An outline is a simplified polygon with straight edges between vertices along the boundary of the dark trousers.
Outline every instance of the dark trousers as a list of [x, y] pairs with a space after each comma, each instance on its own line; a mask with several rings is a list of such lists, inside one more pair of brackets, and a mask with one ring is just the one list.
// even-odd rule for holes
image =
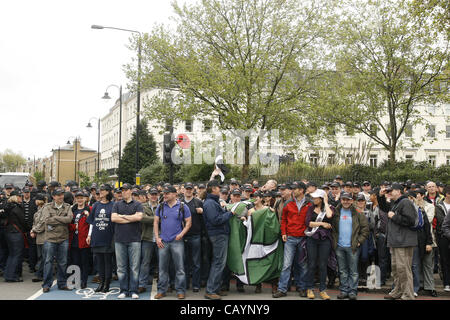
[[209, 237], [206, 235], [201, 235], [201, 268], [200, 266], [201, 280], [203, 282], [207, 282], [211, 265], [212, 255], [212, 246]]
[[6, 237], [6, 227], [4, 226], [0, 226], [0, 268], [1, 270], [5, 270], [8, 256], [9, 251]]
[[96, 253], [94, 254], [97, 264], [97, 265], [99, 276], [102, 281], [110, 281], [112, 277], [112, 258], [113, 254], [111, 253]]
[[28, 264], [30, 269], [34, 269], [36, 268], [37, 260], [37, 254], [36, 239], [31, 237], [29, 233], [27, 233], [27, 239], [29, 246], [30, 247], [25, 249], [25, 254], [28, 258]]
[[43, 245], [36, 245], [37, 258], [37, 262], [35, 267], [36, 269], [36, 270], [35, 274], [36, 278], [43, 278], [43, 270], [44, 266], [45, 254], [43, 251]]
[[184, 240], [185, 242], [185, 263], [186, 281], [189, 288], [189, 280], [192, 276], [192, 288], [200, 289], [201, 273], [200, 275], [201, 257], [201, 235], [187, 235]]
[[437, 244], [439, 249], [439, 252], [441, 267], [443, 278], [443, 285], [445, 286], [450, 285], [450, 260], [449, 243], [450, 243], [448, 239], [442, 236], [438, 236], [436, 240], [437, 240]]
[[24, 239], [22, 234], [18, 232], [7, 232], [6, 234], [7, 244], [8, 242], [9, 254], [7, 260], [4, 276], [5, 280], [12, 280], [10, 281], [18, 280], [22, 273], [22, 267], [24, 247]]
[[81, 249], [77, 247], [71, 247], [70, 250], [70, 264], [76, 265], [80, 267], [81, 271], [81, 283], [87, 283], [88, 276], [89, 272], [89, 260], [90, 248], [83, 248]]
[[319, 285], [319, 290], [323, 292], [326, 288], [327, 266], [330, 253], [331, 249], [331, 243], [329, 239], [321, 240], [315, 239], [311, 237], [308, 237], [306, 246], [307, 250], [308, 263], [307, 276], [307, 289], [314, 289], [314, 277], [316, 270], [317, 265], [318, 267], [320, 284]]
[[378, 264], [380, 269], [381, 283], [385, 283], [387, 278], [387, 276], [390, 272], [390, 252], [388, 247], [387, 246], [386, 238], [385, 234], [379, 233], [377, 236], [376, 241], [378, 260]]

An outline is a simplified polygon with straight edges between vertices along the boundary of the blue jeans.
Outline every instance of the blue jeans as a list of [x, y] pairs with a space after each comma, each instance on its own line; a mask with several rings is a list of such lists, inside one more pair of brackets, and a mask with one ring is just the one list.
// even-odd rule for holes
[[53, 258], [56, 257], [57, 267], [57, 282], [58, 288], [62, 288], [66, 286], [67, 278], [66, 272], [68, 255], [69, 240], [64, 240], [63, 242], [57, 243], [50, 242], [46, 241], [44, 243], [44, 251], [45, 256], [44, 269], [44, 279], [42, 287], [45, 288], [49, 288], [52, 286], [53, 278]]
[[[284, 250], [283, 267], [281, 272], [279, 281], [278, 286], [278, 290], [284, 293], [286, 293], [288, 289], [288, 285], [291, 274], [291, 267], [293, 263], [297, 263], [299, 268], [298, 271], [299, 272], [298, 277], [293, 277], [298, 279], [298, 282], [296, 284], [301, 290], [305, 290], [306, 288], [307, 263], [304, 260], [301, 264], [297, 260], [303, 254], [302, 242], [307, 240], [303, 237], [299, 237], [287, 236], [287, 240], [284, 244]], [[297, 257], [294, 262], [294, 258], [297, 253]]]
[[340, 289], [341, 293], [348, 294], [352, 294], [357, 295], [357, 289], [359, 276], [358, 271], [358, 262], [360, 249], [358, 248], [354, 254], [351, 247], [346, 248], [338, 246], [335, 251], [339, 268], [340, 285]]
[[330, 253], [331, 248], [331, 244], [329, 239], [321, 240], [315, 239], [311, 237], [308, 237], [307, 240], [308, 271], [307, 276], [307, 289], [314, 289], [314, 279], [316, 267], [318, 264], [319, 271], [319, 275], [320, 283], [319, 290], [323, 292], [326, 288], [327, 268], [328, 260]]
[[120, 285], [120, 293], [124, 293], [129, 296], [133, 293], [138, 293], [139, 271], [140, 266], [141, 248], [141, 242], [128, 242], [130, 243], [115, 242], [115, 251], [117, 262], [117, 273]]
[[159, 252], [159, 277], [157, 286], [158, 288], [158, 293], [166, 294], [169, 284], [169, 268], [170, 258], [171, 256], [174, 265], [175, 271], [175, 287], [177, 294], [184, 294], [186, 290], [186, 279], [184, 267], [184, 240], [173, 240], [172, 242], [168, 242], [162, 241], [164, 248], [158, 248]]
[[418, 293], [420, 286], [421, 271], [422, 269], [420, 256], [419, 252], [419, 248], [416, 246], [414, 249], [413, 253], [412, 268], [413, 277], [413, 281], [414, 293]]
[[20, 276], [23, 259], [24, 247], [24, 239], [22, 234], [18, 232], [6, 232], [6, 238], [7, 242], [9, 251], [9, 255], [7, 259], [4, 275], [5, 280], [9, 280], [11, 281], [18, 280]]
[[45, 254], [43, 250], [43, 245], [36, 245], [37, 247], [37, 256], [38, 260], [37, 260], [35, 276], [37, 278], [43, 278], [43, 270], [44, 266]]
[[190, 277], [192, 277], [192, 289], [200, 289], [200, 280], [201, 276], [200, 272], [201, 262], [201, 239], [200, 235], [189, 235], [185, 237], [185, 262], [186, 278], [188, 282]]
[[[150, 284], [153, 280], [153, 274], [150, 274], [150, 263], [154, 254], [156, 253], [157, 247], [155, 242], [147, 241], [143, 240], [141, 243], [141, 259], [139, 277], [139, 287], [146, 288], [150, 280]], [[151, 288], [151, 283], [150, 286]]]
[[212, 246], [212, 258], [210, 270], [206, 288], [206, 293], [211, 294], [217, 294], [219, 293], [222, 281], [222, 276], [224, 268], [226, 264], [227, 259], [228, 245], [229, 235], [221, 234], [219, 235], [209, 236]]

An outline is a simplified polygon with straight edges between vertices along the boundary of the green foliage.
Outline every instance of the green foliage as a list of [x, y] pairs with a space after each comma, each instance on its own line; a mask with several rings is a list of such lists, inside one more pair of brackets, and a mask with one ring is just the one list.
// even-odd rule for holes
[[[158, 159], [157, 152], [157, 147], [152, 134], [150, 134], [147, 128], [147, 122], [144, 118], [139, 125], [139, 166], [138, 170], [154, 163]], [[136, 130], [124, 148], [119, 169], [120, 173], [121, 181], [135, 184], [135, 172], [136, 144]]]
[[35, 171], [33, 175], [36, 181], [37, 182], [43, 180], [44, 180], [44, 176], [43, 172], [39, 171]]
[[78, 172], [79, 178], [79, 186], [82, 188], [86, 187], [90, 187], [91, 186], [93, 182], [87, 174], [81, 171]]
[[19, 167], [25, 164], [26, 160], [20, 153], [16, 153], [9, 149], [6, 149], [4, 152], [0, 153], [0, 172], [14, 172], [18, 171]]

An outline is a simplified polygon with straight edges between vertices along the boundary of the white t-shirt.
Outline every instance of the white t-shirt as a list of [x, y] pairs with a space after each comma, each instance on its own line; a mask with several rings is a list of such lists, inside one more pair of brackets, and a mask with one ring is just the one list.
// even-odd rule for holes
[[446, 214], [450, 213], [450, 204], [447, 204], [444, 200], [443, 203], [446, 209]]

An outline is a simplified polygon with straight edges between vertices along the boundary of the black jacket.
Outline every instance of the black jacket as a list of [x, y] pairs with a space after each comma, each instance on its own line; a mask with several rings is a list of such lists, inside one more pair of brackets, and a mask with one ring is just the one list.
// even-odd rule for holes
[[188, 207], [190, 211], [192, 219], [192, 225], [191, 227], [186, 234], [187, 236], [192, 235], [201, 235], [201, 234], [206, 232], [206, 228], [204, 225], [203, 216], [202, 214], [198, 214], [196, 209], [199, 208], [203, 208], [203, 202], [197, 198], [193, 197], [189, 203], [185, 202], [184, 198], [182, 200]]
[[432, 245], [433, 241], [431, 233], [431, 228], [430, 223], [427, 216], [425, 212], [423, 210], [422, 216], [423, 214], [424, 223], [423, 228], [419, 229], [417, 232], [418, 242], [418, 246], [420, 258], [423, 258], [426, 252], [426, 245]]
[[392, 211], [396, 214], [388, 220], [387, 229], [387, 247], [393, 248], [414, 247], [418, 245], [417, 231], [411, 229], [415, 224], [417, 213], [413, 203], [408, 199], [407, 195], [403, 195], [395, 201], [391, 202], [391, 207], [389, 211]]
[[442, 201], [435, 206], [436, 231], [436, 235], [437, 237], [441, 237], [444, 236], [442, 228], [445, 218], [449, 215], [445, 213], [446, 208]]
[[7, 232], [15, 233], [20, 231], [20, 232], [24, 233], [27, 231], [27, 227], [24, 216], [24, 212], [23, 208], [21, 204], [13, 203], [8, 203], [6, 207], [7, 221]]

